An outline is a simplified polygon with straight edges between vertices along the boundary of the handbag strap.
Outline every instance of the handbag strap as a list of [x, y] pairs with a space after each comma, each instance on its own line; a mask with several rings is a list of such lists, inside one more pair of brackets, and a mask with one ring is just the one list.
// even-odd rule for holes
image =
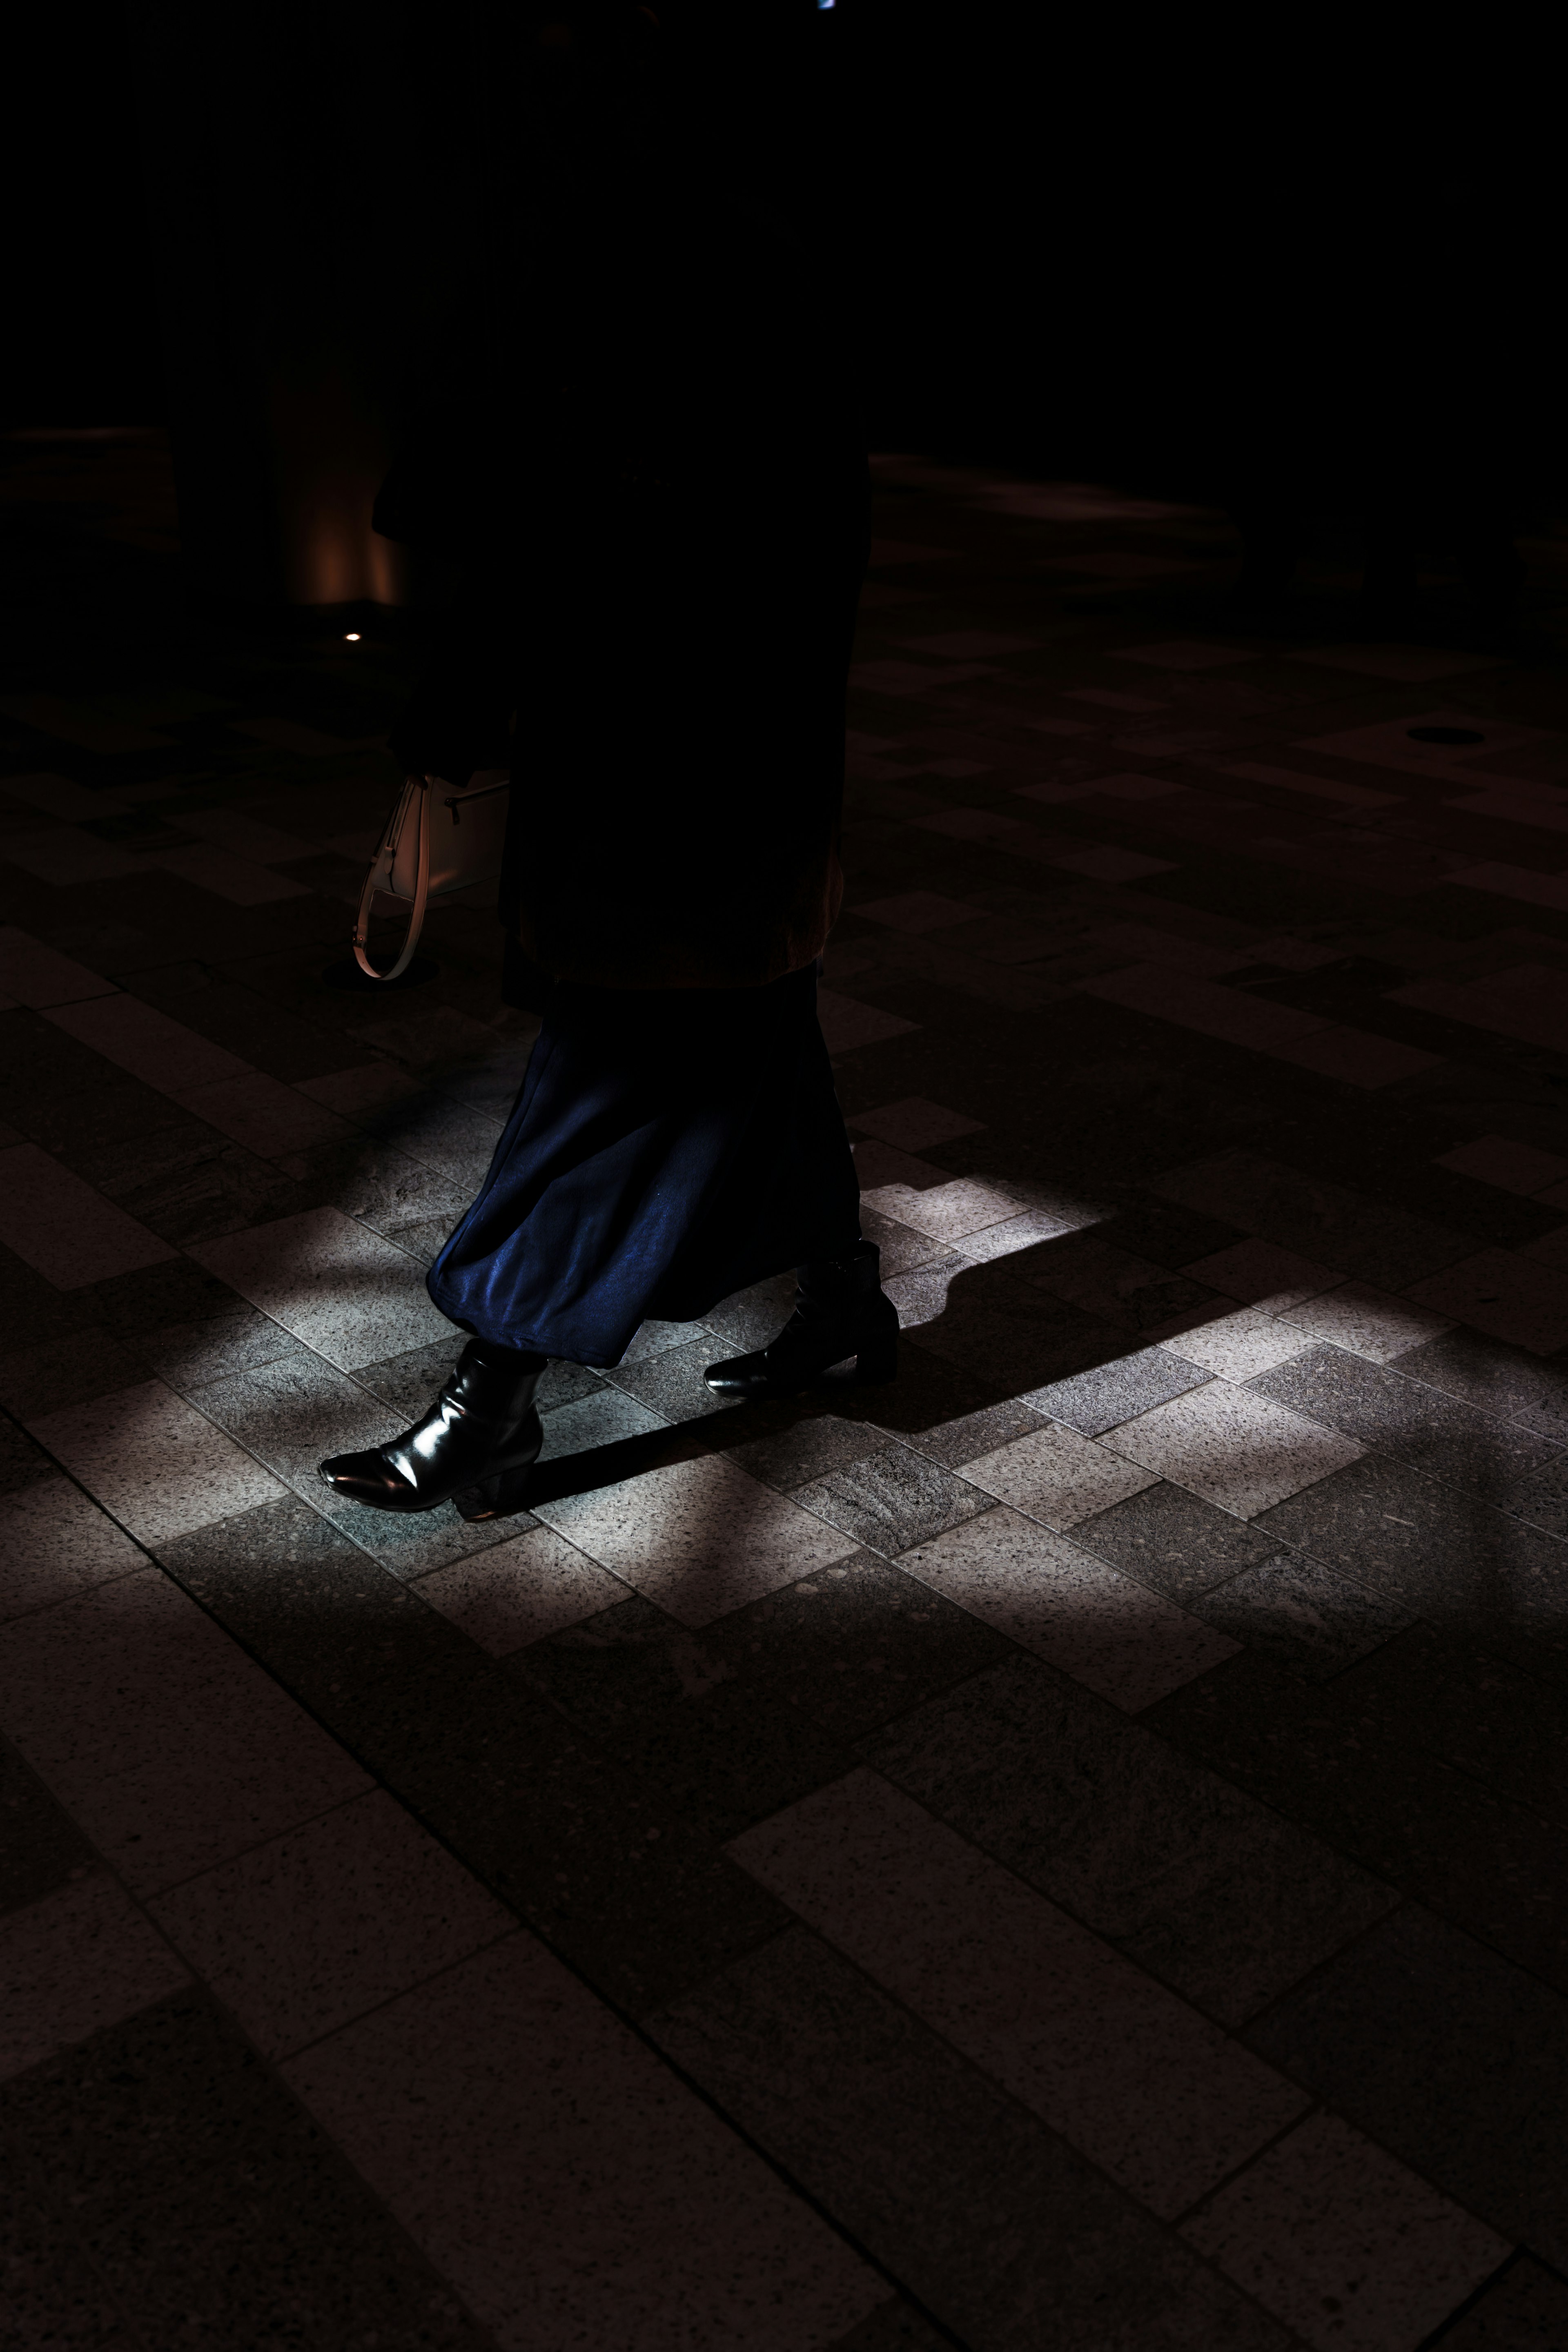
[[[362, 892], [353, 940], [353, 953], [360, 969], [372, 980], [387, 982], [399, 977], [411, 962], [421, 933], [428, 893], [431, 844], [429, 779], [410, 777], [369, 871]], [[381, 972], [370, 962], [366, 950], [370, 915], [376, 890], [389, 876], [402, 828], [416, 803], [419, 834], [416, 887], [402, 950], [393, 967]]]

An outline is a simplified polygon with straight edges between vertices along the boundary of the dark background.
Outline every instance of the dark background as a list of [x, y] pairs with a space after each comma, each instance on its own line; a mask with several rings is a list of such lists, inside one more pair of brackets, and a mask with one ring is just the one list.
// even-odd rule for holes
[[[1337, 459], [1347, 404], [1384, 397], [1402, 412], [1457, 385], [1517, 485], [1555, 489], [1556, 258], [1563, 226], [1554, 141], [1539, 115], [1549, 64], [1520, 45], [1482, 52], [1472, 29], [1382, 54], [1334, 26], [1205, 27], [1147, 16], [1089, 23], [973, 0], [944, 9], [861, 0], [707, 9], [679, 0], [660, 15], [746, 152], [765, 157], [778, 194], [848, 287], [846, 364], [860, 375], [871, 444], [1173, 488], [1211, 488], [1258, 422], [1330, 468]], [[296, 410], [360, 402], [391, 423], [437, 307], [468, 279], [479, 302], [485, 159], [509, 134], [504, 46], [519, 17], [489, 0], [363, 10], [282, 0], [218, 10], [86, 0], [74, 10], [37, 10], [11, 33], [9, 342], [5, 424], [76, 425], [180, 421], [158, 306], [177, 321], [174, 369], [189, 409], [222, 434], [254, 394], [245, 369], [213, 368], [217, 342], [263, 331], [228, 308], [193, 362], [188, 324], [240, 255], [276, 333], [295, 337], [284, 370]], [[343, 341], [353, 388], [322, 386], [321, 335]], [[275, 392], [254, 433], [278, 435]]]

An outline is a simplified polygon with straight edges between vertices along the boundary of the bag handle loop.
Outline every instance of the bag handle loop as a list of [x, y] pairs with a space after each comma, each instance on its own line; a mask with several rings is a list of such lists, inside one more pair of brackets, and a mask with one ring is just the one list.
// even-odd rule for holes
[[[353, 940], [354, 959], [367, 977], [379, 982], [392, 982], [401, 975], [412, 961], [422, 929], [428, 892], [431, 845], [429, 787], [436, 779], [409, 776], [405, 792], [369, 871], [361, 896]], [[388, 877], [404, 823], [416, 805], [419, 831], [416, 887], [403, 947], [395, 963], [386, 971], [377, 971], [366, 953], [369, 920], [375, 892]]]

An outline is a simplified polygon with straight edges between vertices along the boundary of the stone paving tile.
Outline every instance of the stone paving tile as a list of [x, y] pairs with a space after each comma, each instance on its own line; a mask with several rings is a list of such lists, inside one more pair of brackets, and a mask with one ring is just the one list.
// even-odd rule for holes
[[0, 2082], [7, 2081], [174, 1992], [189, 1981], [187, 1969], [115, 1881], [96, 1870], [0, 1920]]
[[137, 1891], [163, 1887], [321, 1811], [366, 1786], [363, 1771], [159, 1570], [149, 1568], [13, 1623], [0, 1664], [0, 1725], [110, 1863]]
[[1233, 1383], [1247, 1381], [1299, 1354], [1310, 1344], [1305, 1335], [1263, 1308], [1255, 1307], [1220, 1316], [1165, 1341], [1170, 1351]]
[[1505, 2267], [1494, 2284], [1488, 2286], [1465, 2317], [1442, 2338], [1447, 2352], [1551, 2352], [1552, 2346], [1568, 2338], [1568, 2282], [1527, 2254]]
[[1230, 2277], [1323, 2352], [1372, 2352], [1437, 2324], [1489, 2276], [1510, 2250], [1506, 2242], [1336, 2117], [1318, 2116], [1300, 2125], [1222, 2189], [1182, 2230]]
[[1305, 2109], [1308, 2094], [1239, 2061], [1238, 2046], [1093, 1936], [874, 1773], [858, 1769], [732, 1841], [729, 1852], [826, 1938], [1152, 2210], [1172, 2220]]
[[[135, 1388], [148, 1374], [147, 1358], [89, 1318], [67, 1339], [45, 1341], [0, 1355], [0, 1403], [25, 1422], [79, 1404], [90, 1404], [121, 1388]], [[91, 1303], [85, 1302], [85, 1318], [91, 1318]]]
[[175, 1253], [161, 1237], [32, 1143], [17, 1141], [0, 1154], [0, 1181], [5, 1196], [4, 1234], [10, 1248], [60, 1289], [75, 1288], [169, 1258]]
[[1058, 2139], [930, 2031], [801, 1927], [776, 1940], [649, 2021], [655, 2041], [750, 2133], [778, 2152], [795, 2179], [845, 2221], [859, 2242], [900, 2276], [963, 2342], [1005, 2346], [1027, 2343], [1044, 2308], [1066, 2342], [1114, 2333], [1143, 2351], [1284, 2352], [1289, 2340]]
[[668, 1717], [686, 1702], [698, 1700], [733, 1678], [734, 1669], [719, 1649], [714, 1628], [694, 1633], [645, 1598], [616, 1588], [605, 1606], [551, 1633], [513, 1654], [513, 1670], [530, 1687], [541, 1693], [583, 1730], [611, 1744], [638, 1736], [647, 1724]]
[[1467, 1629], [1506, 1655], [1517, 1654], [1536, 1672], [1561, 1677], [1568, 1669], [1568, 1628], [1564, 1622], [1568, 1551], [1555, 1538], [1385, 1456], [1370, 1455], [1260, 1515], [1258, 1533], [1291, 1546], [1440, 1626]]
[[1546, 1440], [1452, 1401], [1400, 1374], [1333, 1346], [1319, 1343], [1250, 1382], [1251, 1391], [1407, 1461], [1414, 1466], [1495, 1501], [1504, 1501], [1533, 1475], [1568, 1463], [1563, 1450]]
[[73, 1005], [58, 1007], [47, 1017], [79, 1041], [155, 1088], [172, 1095], [205, 1084], [248, 1074], [247, 1063], [134, 995], [118, 993]]
[[1016, 1655], [1013, 1644], [976, 1617], [873, 1553], [860, 1551], [703, 1629], [703, 1647], [745, 1680], [777, 1691], [801, 1711], [845, 1741], [854, 1739], [974, 1674]]
[[1268, 1242], [1252, 1239], [1209, 1255], [1183, 1269], [1196, 1281], [1247, 1304], [1266, 1304], [1270, 1314], [1282, 1314], [1341, 1283], [1340, 1275]]
[[1248, 2042], [1447, 2194], [1510, 2240], [1524, 2242], [1559, 2269], [1568, 2268], [1568, 2119], [1552, 2086], [1568, 2059], [1568, 2000], [1486, 1946], [1415, 1905], [1405, 1905], [1330, 1962], [1247, 2031]]
[[1340, 1696], [1363, 1708], [1368, 1729], [1390, 1729], [1412, 1748], [1441, 1760], [1465, 1777], [1541, 1816], [1568, 1822], [1568, 1748], [1563, 1742], [1561, 1694], [1552, 1684], [1471, 1641], [1442, 1633], [1418, 1621], [1382, 1654], [1369, 1654], [1343, 1678]]
[[540, 1458], [543, 1462], [587, 1453], [595, 1448], [612, 1446], [626, 1439], [652, 1433], [667, 1426], [664, 1415], [616, 1386], [602, 1383], [586, 1394], [554, 1406], [544, 1416], [544, 1441]]
[[1321, 1481], [1360, 1456], [1361, 1446], [1256, 1393], [1216, 1380], [1193, 1394], [1179, 1396], [1106, 1432], [1105, 1444], [1153, 1473], [1238, 1516], [1251, 1519], [1286, 1497]]
[[76, 1486], [63, 1478], [53, 1476], [38, 1480], [17, 1495], [0, 1501], [0, 1620], [18, 1616], [146, 1566], [146, 1553]]
[[[156, 2004], [18, 2079], [0, 2097], [0, 2136], [8, 2171], [47, 2228], [47, 2273], [56, 2279], [81, 2263], [109, 2315], [79, 2343], [113, 2347], [191, 2340], [227, 2345], [300, 2339], [345, 2345], [372, 2333], [386, 2352], [492, 2352], [492, 2340], [469, 2317], [454, 2294], [233, 2024], [195, 1991]], [[60, 2328], [59, 2300], [48, 2293], [37, 2298], [40, 2342]]]
[[50, 1477], [57, 1467], [22, 1429], [9, 1420], [0, 1419], [0, 1496], [18, 1493]]
[[649, 2008], [722, 1966], [784, 1924], [779, 1906], [616, 1760], [574, 1731], [561, 1713], [292, 1496], [284, 1503], [166, 1548], [171, 1570], [460, 1859], [492, 1893], [534, 1926], [602, 1992], [633, 2012]]
[[279, 1482], [255, 1458], [160, 1381], [147, 1381], [79, 1407], [38, 1416], [32, 1423], [35, 1434], [133, 1537], [151, 1545], [271, 1499], [280, 1491]]
[[0, 927], [0, 995], [36, 1010], [116, 992], [115, 985], [15, 927]]
[[1454, 1329], [1410, 1352], [1398, 1365], [1402, 1373], [1500, 1417], [1518, 1420], [1524, 1427], [1568, 1444], [1568, 1366], [1531, 1357], [1479, 1333], [1465, 1329]]
[[1050, 1424], [964, 1465], [964, 1475], [985, 1493], [1054, 1528], [1068, 1528], [1154, 1483], [1153, 1475], [1131, 1465], [1062, 1424]]
[[201, 1244], [193, 1253], [202, 1263], [326, 1359], [347, 1371], [445, 1336], [451, 1328], [426, 1297], [421, 1280], [406, 1256], [338, 1211], [322, 1208]]
[[881, 2305], [868, 2318], [836, 2340], [827, 2352], [945, 2352], [951, 2339], [901, 2297]]
[[418, 1594], [494, 1656], [504, 1656], [566, 1625], [574, 1624], [625, 1599], [625, 1588], [605, 1570], [565, 1542], [549, 1528], [535, 1525], [520, 1533], [504, 1532], [500, 1540], [416, 1578]]
[[513, 1916], [488, 1894], [383, 1790], [374, 1790], [164, 1894], [151, 1906], [156, 1922], [268, 2056], [278, 2058], [313, 2042], [517, 1928]]
[[862, 1757], [960, 1832], [1221, 2021], [1235, 2026], [1258, 2011], [1393, 1906], [1395, 1892], [1306, 1831], [1089, 1695], [1021, 1660], [979, 1675], [861, 1742]]
[[211, 1316], [198, 1323], [174, 1324], [138, 1338], [138, 1345], [148, 1364], [171, 1385], [186, 1393], [229, 1376], [304, 1353], [301, 1342], [281, 1326], [237, 1300], [232, 1313]]
[[538, 1514], [574, 1545], [694, 1629], [855, 1550], [857, 1542], [716, 1455], [648, 1473], [602, 1496], [594, 1494], [540, 1505]]
[[326, 1456], [375, 1446], [398, 1433], [396, 1416], [346, 1375], [313, 1353], [300, 1352], [193, 1390], [191, 1401], [206, 1419], [230, 1433], [279, 1480], [327, 1514], [338, 1517], [352, 1507], [320, 1480], [319, 1465]]
[[1280, 1805], [1345, 1854], [1561, 1988], [1568, 1990], [1568, 1936], [1558, 1906], [1542, 1897], [1568, 1870], [1568, 1823], [1456, 1769], [1391, 1708], [1374, 1706], [1355, 1669], [1339, 1681], [1308, 1685], [1260, 1655], [1245, 1650], [1201, 1683], [1173, 1693], [1149, 1715], [1153, 1728], [1266, 1803]]
[[1245, 1522], [1183, 1488], [1161, 1481], [1075, 1527], [1074, 1541], [1107, 1559], [1112, 1565], [1183, 1604], [1193, 1606], [1194, 1597], [1275, 1556], [1279, 1545], [1259, 1535]]
[[[289, 2063], [289, 2081], [503, 2347], [550, 2352], [582, 2344], [669, 2352], [694, 2340], [753, 2342], [763, 2352], [825, 2345], [885, 2297], [885, 2283], [531, 1937], [517, 1936]], [[515, 2227], [520, 2209], [535, 2218], [526, 2231]]]
[[1448, 1327], [1443, 1318], [1413, 1307], [1409, 1303], [1360, 1284], [1345, 1283], [1300, 1302], [1276, 1308], [1284, 1320], [1321, 1339], [1379, 1363], [1392, 1362], [1440, 1335]]
[[1110, 1323], [1124, 1325], [1131, 1332], [1151, 1332], [1208, 1304], [1215, 1295], [1203, 1285], [1121, 1248], [1092, 1232], [1068, 1236], [1036, 1252], [1029, 1260], [1028, 1280]]
[[970, 1462], [1046, 1426], [1045, 1417], [1019, 1401], [1009, 1401], [911, 1434], [907, 1441], [952, 1469], [962, 1469]]
[[1550, 1355], [1568, 1345], [1568, 1274], [1510, 1251], [1493, 1249], [1481, 1252], [1408, 1286], [1415, 1303], [1539, 1354]]
[[1150, 1348], [1033, 1391], [1022, 1400], [1035, 1411], [1095, 1438], [1160, 1403], [1203, 1385], [1212, 1375], [1162, 1349]]
[[1227, 1656], [1233, 1645], [1226, 1637], [1048, 1528], [1000, 1506], [902, 1555], [903, 1569], [1120, 1706], [1134, 1712]]
[[1489, 1135], [1436, 1157], [1436, 1163], [1487, 1183], [1526, 1195], [1538, 1193], [1568, 1177], [1568, 1160], [1500, 1135]]
[[794, 1501], [861, 1543], [889, 1556], [898, 1556], [989, 1507], [986, 1495], [920, 1453], [902, 1445], [894, 1445], [863, 1456], [821, 1478], [794, 1489]]
[[817, 1412], [796, 1420], [775, 1432], [726, 1449], [729, 1457], [751, 1475], [788, 1493], [828, 1475], [847, 1468], [885, 1449], [887, 1433], [871, 1422], [850, 1422], [830, 1412]]
[[98, 1862], [92, 1847], [41, 1780], [11, 1744], [0, 1738], [0, 1820], [5, 1826], [0, 1846], [0, 1916], [23, 1908], [71, 1882], [82, 1880]]
[[686, 1422], [736, 1409], [732, 1402], [717, 1395], [704, 1384], [704, 1371], [723, 1351], [712, 1335], [705, 1332], [687, 1343], [650, 1354], [635, 1363], [625, 1360], [608, 1375], [612, 1384], [667, 1422]]
[[641, 1786], [671, 1815], [721, 1843], [843, 1774], [854, 1759], [817, 1723], [774, 1692], [721, 1671], [673, 1704], [616, 1733], [601, 1735]]
[[1334, 1675], [1413, 1622], [1411, 1615], [1395, 1603], [1328, 1570], [1301, 1554], [1280, 1552], [1224, 1583], [1208, 1588], [1187, 1601], [1194, 1612], [1241, 1643], [1311, 1680]]
[[1229, 1220], [1283, 1247], [1387, 1289], [1401, 1291], [1467, 1255], [1464, 1235], [1342, 1186], [1301, 1172], [1258, 1153], [1237, 1151], [1193, 1162], [1157, 1180], [1154, 1190], [1175, 1202]]

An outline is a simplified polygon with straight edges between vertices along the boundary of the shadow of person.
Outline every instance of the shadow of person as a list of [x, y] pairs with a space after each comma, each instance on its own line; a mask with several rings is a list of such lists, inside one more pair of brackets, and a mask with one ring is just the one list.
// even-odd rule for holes
[[[542, 1461], [529, 1486], [529, 1507], [601, 1491], [714, 1448], [730, 1453], [826, 1416], [874, 1428], [917, 1444], [927, 1434], [1115, 1361], [1146, 1344], [1132, 1320], [1113, 1323], [1028, 1283], [1027, 1268], [1048, 1264], [1050, 1243], [1016, 1256], [977, 1265], [962, 1260], [954, 1272], [937, 1265], [904, 1310], [917, 1318], [905, 1328], [898, 1379], [883, 1386], [860, 1386], [848, 1367], [838, 1368], [794, 1398], [713, 1409], [662, 1428]], [[765, 1303], [746, 1293], [714, 1310], [721, 1330], [749, 1325], [754, 1304], [772, 1304], [778, 1286], [767, 1285]]]

